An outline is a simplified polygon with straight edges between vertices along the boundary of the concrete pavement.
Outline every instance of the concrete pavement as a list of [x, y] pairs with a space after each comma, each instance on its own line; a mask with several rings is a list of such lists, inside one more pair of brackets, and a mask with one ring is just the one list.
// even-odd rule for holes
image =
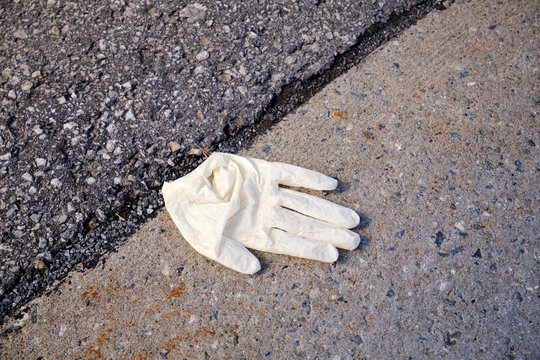
[[74, 273], [47, 295], [31, 302], [20, 316], [5, 323], [0, 341], [0, 357], [9, 359], [38, 358], [131, 358], [135, 359], [306, 358], [336, 359], [381, 358], [486, 358], [530, 359], [539, 357], [538, 222], [538, 72], [537, 1], [459, 1], [443, 12], [436, 11], [381, 48], [258, 139], [240, 154], [304, 166], [339, 178], [341, 185], [336, 192], [320, 195], [356, 210], [364, 218], [357, 230], [364, 239], [358, 251], [340, 251], [339, 261], [330, 265], [284, 256], [256, 252], [262, 263], [262, 271], [252, 276], [241, 275], [201, 257], [183, 240], [164, 210], [93, 270]]

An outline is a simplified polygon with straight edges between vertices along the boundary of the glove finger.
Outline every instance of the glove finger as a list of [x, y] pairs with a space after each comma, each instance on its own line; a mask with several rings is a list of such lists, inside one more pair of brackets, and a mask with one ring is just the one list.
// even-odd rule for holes
[[354, 249], [359, 245], [360, 239], [359, 235], [349, 230], [329, 224], [324, 222], [298, 213], [287, 209], [281, 209], [276, 217], [272, 226], [285, 231], [296, 236], [308, 239], [327, 242], [339, 248], [350, 250]]
[[284, 188], [279, 188], [279, 204], [283, 207], [293, 210], [300, 213], [329, 223], [338, 226], [346, 228], [355, 228], [359, 223], [360, 219], [357, 213], [353, 210], [320, 198], [314, 196]]
[[302, 238], [278, 229], [272, 229], [269, 234], [270, 240], [268, 245], [263, 249], [257, 249], [263, 251], [286, 255], [294, 256], [308, 259], [326, 262], [333, 262], [337, 260], [339, 254], [336, 248], [330, 243]]
[[318, 172], [300, 167], [282, 163], [275, 162], [273, 163], [268, 163], [273, 177], [277, 183], [282, 185], [300, 187], [318, 190], [334, 190], [337, 186], [337, 180]]
[[195, 250], [196, 250], [203, 255], [219, 263], [236, 271], [247, 274], [253, 274], [260, 270], [261, 266], [259, 260], [239, 242], [228, 237], [224, 236], [221, 241], [218, 249], [212, 249], [194, 246]]

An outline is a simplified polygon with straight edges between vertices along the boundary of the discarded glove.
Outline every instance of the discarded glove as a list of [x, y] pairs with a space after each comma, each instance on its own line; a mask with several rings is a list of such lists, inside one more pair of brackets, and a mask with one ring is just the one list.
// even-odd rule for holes
[[203, 255], [239, 272], [252, 274], [260, 270], [260, 262], [247, 248], [327, 262], [335, 262], [339, 256], [336, 247], [351, 250], [359, 245], [359, 235], [347, 229], [357, 226], [360, 218], [353, 210], [310, 195], [284, 188], [279, 185], [307, 188], [317, 190], [334, 190], [337, 186], [337, 180], [314, 171], [278, 162], [269, 162], [262, 160], [215, 152], [193, 172], [172, 182], [165, 182], [162, 189], [166, 209], [184, 237], [194, 249]]

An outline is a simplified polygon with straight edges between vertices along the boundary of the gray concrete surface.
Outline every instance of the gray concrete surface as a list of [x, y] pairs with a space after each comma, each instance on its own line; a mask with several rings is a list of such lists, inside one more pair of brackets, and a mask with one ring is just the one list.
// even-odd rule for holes
[[[293, 2], [273, 1], [224, 2], [207, 0], [191, 1], [112, 1], [2, 0], [0, 7], [0, 245], [0, 316], [37, 293], [42, 286], [64, 277], [77, 263], [90, 261], [105, 248], [113, 248], [116, 240], [163, 205], [156, 190], [172, 172], [193, 167], [200, 159], [198, 146], [212, 147], [258, 120], [276, 94], [295, 79], [305, 79], [329, 66], [337, 54], [344, 52], [373, 24], [386, 21], [392, 12], [401, 13], [419, 0], [359, 1], [355, 2], [302, 0]], [[44, 278], [33, 268], [36, 259], [47, 262], [51, 271]]]
[[443, 12], [434, 12], [368, 57], [365, 62], [330, 84], [312, 100], [262, 136], [243, 155], [287, 162], [320, 171], [339, 178], [341, 185], [336, 192], [320, 195], [356, 210], [364, 219], [357, 230], [365, 240], [357, 251], [340, 251], [340, 259], [332, 265], [259, 252], [263, 270], [254, 276], [241, 275], [208, 260], [191, 250], [163, 210], [97, 268], [72, 274], [46, 296], [33, 300], [19, 316], [6, 321], [0, 341], [0, 357], [8, 359], [55, 358], [207, 359], [302, 358], [339, 359], [435, 359], [534, 359], [539, 357], [538, 220], [538, 107], [538, 2], [532, 1], [459, 1]]

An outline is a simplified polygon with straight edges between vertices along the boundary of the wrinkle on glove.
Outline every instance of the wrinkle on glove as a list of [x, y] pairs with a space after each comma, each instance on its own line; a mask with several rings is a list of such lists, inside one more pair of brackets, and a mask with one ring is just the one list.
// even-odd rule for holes
[[349, 230], [358, 225], [360, 218], [353, 210], [314, 196], [284, 188], [278, 185], [308, 188], [315, 190], [334, 190], [337, 186], [337, 180], [317, 172], [288, 164], [273, 162], [216, 152], [189, 174], [172, 182], [165, 182], [162, 189], [166, 209], [184, 237], [196, 251], [207, 257], [239, 272], [252, 274], [260, 270], [260, 262], [247, 248], [327, 262], [337, 261], [338, 253], [336, 247], [351, 250], [359, 245], [359, 235]]

